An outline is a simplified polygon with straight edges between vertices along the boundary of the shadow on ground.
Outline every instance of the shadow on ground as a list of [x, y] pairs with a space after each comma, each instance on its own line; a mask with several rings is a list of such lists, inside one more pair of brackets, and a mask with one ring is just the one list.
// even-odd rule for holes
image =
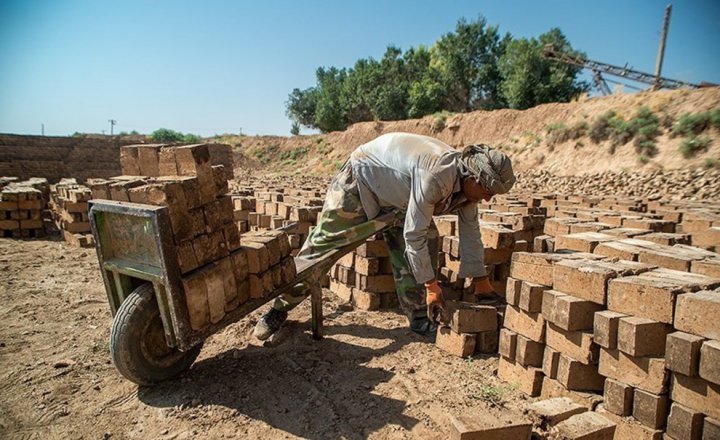
[[[391, 380], [395, 372], [363, 365], [378, 356], [395, 352], [406, 344], [419, 341], [419, 337], [411, 334], [404, 328], [386, 330], [365, 325], [332, 325], [325, 328], [327, 337], [321, 341], [313, 341], [309, 335], [309, 323], [289, 322], [285, 329], [288, 338], [273, 348], [250, 346], [246, 348], [228, 350], [214, 357], [197, 362], [182, 379], [167, 382], [151, 388], [139, 388], [137, 397], [146, 404], [156, 407], [173, 407], [181, 405], [218, 405], [233, 409], [250, 418], [263, 421], [277, 429], [308, 439], [365, 438], [371, 433], [387, 425], [397, 425], [409, 430], [418, 423], [417, 419], [403, 415], [407, 402], [372, 393], [376, 385]], [[369, 344], [376, 348], [365, 347], [342, 341], [355, 338], [376, 339]]]

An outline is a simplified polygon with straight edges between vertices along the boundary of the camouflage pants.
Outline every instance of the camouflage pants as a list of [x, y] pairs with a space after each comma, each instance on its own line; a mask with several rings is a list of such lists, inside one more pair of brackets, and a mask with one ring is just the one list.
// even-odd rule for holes
[[[318, 216], [317, 226], [310, 233], [298, 255], [307, 259], [316, 259], [335, 249], [354, 243], [361, 242], [381, 231], [386, 224], [368, 219], [362, 207], [357, 188], [357, 183], [353, 176], [350, 164], [346, 163], [332, 182], [328, 190], [322, 211]], [[388, 246], [397, 296], [402, 309], [410, 318], [426, 315], [424, 286], [417, 283], [405, 257], [405, 244], [402, 226], [393, 226], [383, 231], [383, 235]], [[290, 311], [309, 295], [309, 289], [299, 284], [294, 290], [276, 298], [272, 308], [283, 311]], [[396, 212], [397, 223], [402, 224], [404, 213]], [[438, 252], [430, 252], [434, 257]], [[435, 258], [432, 263], [436, 265]]]

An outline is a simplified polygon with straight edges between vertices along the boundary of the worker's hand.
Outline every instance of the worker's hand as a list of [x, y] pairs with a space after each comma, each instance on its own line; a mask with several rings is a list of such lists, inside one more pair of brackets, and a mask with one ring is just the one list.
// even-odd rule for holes
[[474, 292], [475, 296], [479, 298], [494, 295], [495, 293], [494, 289], [491, 284], [488, 276], [483, 277], [474, 279]]
[[428, 318], [431, 322], [438, 322], [443, 319], [446, 311], [445, 303], [443, 297], [442, 290], [436, 280], [432, 280], [431, 282], [425, 283], [426, 293], [427, 312]]

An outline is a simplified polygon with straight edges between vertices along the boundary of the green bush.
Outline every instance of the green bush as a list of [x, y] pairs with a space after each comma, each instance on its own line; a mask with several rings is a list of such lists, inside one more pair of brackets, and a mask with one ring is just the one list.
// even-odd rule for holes
[[704, 160], [703, 167], [706, 169], [720, 169], [720, 160], [718, 159], [713, 158], [709, 158]]
[[686, 136], [687, 137], [700, 134], [710, 127], [720, 129], [720, 109], [716, 109], [710, 111], [694, 113], [686, 113], [682, 115], [674, 125], [671, 133], [673, 137], [682, 136]]
[[710, 138], [706, 136], [690, 136], [692, 137], [687, 137], [681, 142], [679, 146], [679, 150], [683, 157], [687, 159], [692, 157], [701, 152], [707, 151], [712, 142]]
[[193, 134], [185, 134], [169, 129], [161, 128], [154, 131], [150, 136], [150, 140], [154, 142], [171, 143], [199, 143], [201, 140], [200, 136]]
[[597, 144], [608, 139], [612, 131], [612, 126], [611, 121], [618, 117], [614, 110], [609, 110], [601, 115], [593, 121], [588, 131], [588, 134], [592, 141]]

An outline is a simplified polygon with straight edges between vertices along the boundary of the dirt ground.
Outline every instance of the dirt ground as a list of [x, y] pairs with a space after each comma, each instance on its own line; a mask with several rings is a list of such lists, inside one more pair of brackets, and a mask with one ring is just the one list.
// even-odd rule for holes
[[152, 387], [139, 387], [121, 377], [110, 361], [108, 342], [111, 318], [94, 250], [73, 248], [60, 241], [21, 241], [0, 238], [0, 438], [125, 439], [249, 438], [372, 439], [447, 439], [450, 433], [449, 415], [489, 412], [504, 420], [520, 417], [526, 402], [522, 394], [492, 376], [498, 362], [494, 357], [467, 359], [453, 358], [407, 330], [404, 316], [391, 312], [347, 311], [330, 292], [325, 291], [326, 338], [316, 343], [310, 336], [308, 301], [291, 313], [291, 320], [272, 347], [265, 347], [249, 334], [263, 308], [207, 340], [198, 361], [180, 378]]

